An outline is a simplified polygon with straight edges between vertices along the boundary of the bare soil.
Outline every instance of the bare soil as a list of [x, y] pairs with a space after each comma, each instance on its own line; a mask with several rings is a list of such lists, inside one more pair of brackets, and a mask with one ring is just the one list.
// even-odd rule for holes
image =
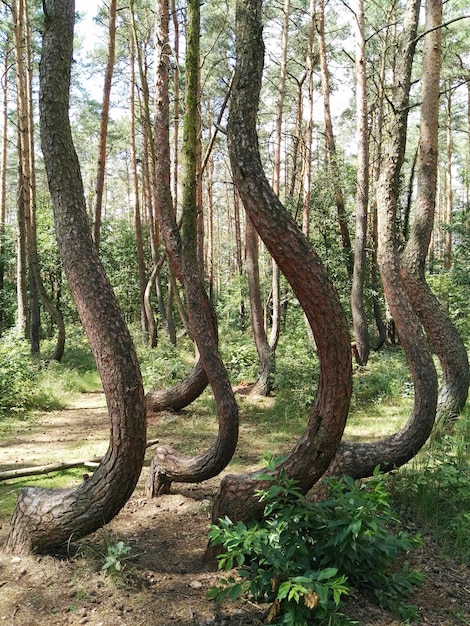
[[[199, 485], [175, 485], [173, 493], [150, 501], [142, 495], [147, 470], [145, 466], [140, 481], [133, 496], [118, 516], [104, 529], [70, 547], [70, 553], [57, 556], [17, 557], [0, 553], [0, 626], [59, 626], [84, 624], [90, 626], [168, 626], [173, 625], [256, 626], [264, 624], [269, 607], [243, 600], [217, 605], [206, 599], [207, 592], [221, 576], [208, 568], [203, 558], [206, 546], [211, 503], [220, 480], [215, 479]], [[105, 404], [101, 394], [85, 394], [73, 408], [40, 416], [33, 423], [0, 442], [0, 470], [77, 458], [89, 458], [103, 453], [107, 446], [108, 431]], [[420, 609], [419, 624], [428, 626], [470, 624], [470, 572], [468, 563], [457, 563], [443, 557], [429, 538], [425, 547], [409, 556], [410, 566], [426, 573], [426, 581], [411, 599]], [[356, 591], [345, 603], [345, 612], [362, 626], [397, 626], [401, 624], [391, 614], [380, 609], [368, 595]], [[118, 576], [110, 577], [102, 568], [106, 546], [120, 540], [132, 548], [125, 569]], [[159, 423], [170, 415], [160, 414], [149, 419], [149, 439], [158, 436]], [[0, 546], [6, 541], [10, 520], [0, 517]], [[146, 467], [153, 451], [147, 451]], [[15, 481], [8, 482], [15, 490]]]

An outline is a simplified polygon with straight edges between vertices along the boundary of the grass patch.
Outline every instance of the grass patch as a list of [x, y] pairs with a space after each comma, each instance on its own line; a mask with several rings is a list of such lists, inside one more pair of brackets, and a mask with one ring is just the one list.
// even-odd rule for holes
[[438, 440], [434, 440], [406, 465], [390, 476], [389, 481], [396, 503], [404, 515], [410, 516], [428, 532], [443, 548], [448, 555], [466, 563], [470, 558], [470, 412], [467, 407], [455, 425], [453, 430]]

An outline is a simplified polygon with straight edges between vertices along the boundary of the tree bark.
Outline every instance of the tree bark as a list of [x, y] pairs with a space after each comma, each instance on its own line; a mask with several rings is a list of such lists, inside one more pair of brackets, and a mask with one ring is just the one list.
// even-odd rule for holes
[[400, 53], [398, 57], [392, 111], [390, 111], [389, 141], [383, 163], [378, 187], [379, 231], [379, 257], [380, 269], [386, 297], [411, 369], [415, 394], [413, 411], [406, 423], [400, 431], [376, 443], [368, 444], [342, 442], [328, 471], [332, 474], [348, 474], [356, 478], [370, 476], [377, 466], [386, 471], [396, 468], [413, 458], [429, 437], [434, 424], [437, 396], [437, 376], [421, 325], [413, 308], [400, 275], [400, 266], [396, 243], [397, 239], [396, 227], [397, 207], [400, 174], [403, 163], [406, 141], [411, 71], [415, 48], [420, 0], [408, 0], [406, 9]]
[[[169, 137], [169, 53], [170, 49], [169, 38], [169, 8], [167, 0], [160, 0], [155, 16], [156, 57], [157, 61], [155, 77], [155, 100], [154, 145], [156, 167], [155, 171], [156, 181], [156, 197], [159, 218], [166, 215], [170, 216], [171, 228], [178, 230], [175, 221], [170, 177], [171, 165]], [[147, 409], [156, 412], [166, 409], [178, 411], [191, 403], [198, 398], [207, 386], [208, 380], [201, 362], [199, 358], [187, 378], [170, 388], [163, 390], [151, 390], [146, 395]], [[175, 264], [181, 277], [182, 268], [181, 253], [178, 243], [176, 251], [171, 245], [168, 251], [170, 262]], [[148, 490], [154, 494], [153, 479], [150, 479]], [[185, 313], [182, 317], [184, 325], [188, 324]]]
[[[161, 229], [167, 252], [177, 275], [182, 282], [187, 303], [190, 330], [199, 350], [202, 365], [212, 388], [217, 407], [219, 426], [217, 437], [212, 446], [204, 453], [195, 457], [186, 457], [167, 446], [158, 448], [151, 465], [147, 486], [147, 492], [154, 495], [168, 491], [172, 482], [199, 482], [215, 476], [222, 471], [231, 459], [238, 439], [238, 410], [227, 373], [217, 349], [217, 330], [213, 310], [205, 292], [200, 272], [198, 248], [197, 156], [197, 121], [199, 70], [199, 27], [200, 13], [199, 0], [189, 0], [188, 7], [185, 108], [183, 135], [183, 156], [182, 239], [179, 232], [171, 203], [169, 156], [170, 149], [168, 132], [163, 132], [168, 126], [168, 102], [162, 102], [161, 118], [162, 132], [158, 133], [158, 139], [161, 152], [160, 157], [156, 162], [157, 187], [160, 197], [160, 217]], [[162, 21], [167, 15], [167, 10], [162, 10], [160, 14]], [[168, 24], [162, 25], [167, 34]], [[161, 77], [167, 81], [167, 72]]]
[[103, 98], [100, 125], [98, 156], [95, 191], [95, 200], [93, 210], [93, 238], [98, 249], [99, 249], [101, 229], [103, 196], [105, 176], [107, 135], [109, 116], [111, 87], [114, 69], [115, 55], [116, 22], [117, 4], [117, 0], [110, 0], [109, 7], [108, 46], [108, 55], [103, 92]]
[[[249, 216], [265, 244], [293, 289], [306, 314], [316, 339], [320, 361], [320, 382], [305, 433], [282, 464], [290, 477], [298, 479], [303, 490], [307, 491], [325, 471], [340, 441], [348, 411], [352, 386], [350, 340], [347, 323], [337, 295], [324, 267], [306, 238], [280, 202], [268, 182], [261, 164], [256, 127], [257, 115], [264, 57], [260, 0], [238, 0], [236, 12], [236, 33], [237, 61], [228, 128], [228, 142], [233, 178]], [[212, 517], [214, 521], [227, 514], [232, 520], [245, 519], [261, 514], [262, 507], [254, 496], [256, 489], [262, 486], [255, 475], [239, 476], [228, 475], [223, 479], [214, 503]]]
[[256, 382], [250, 392], [251, 395], [269, 396], [273, 386], [272, 378], [275, 370], [275, 353], [269, 345], [263, 321], [263, 311], [261, 301], [261, 294], [259, 272], [259, 257], [258, 234], [249, 217], [246, 221], [246, 268], [250, 306], [252, 330], [260, 364], [260, 373]]
[[434, 223], [438, 166], [438, 137], [440, 89], [442, 0], [427, 0], [423, 59], [421, 118], [418, 164], [418, 189], [413, 223], [409, 238], [401, 258], [401, 271], [410, 300], [423, 325], [441, 364], [443, 381], [438, 400], [437, 421], [455, 418], [464, 406], [467, 399], [470, 375], [467, 353], [461, 337], [442, 306], [431, 290], [425, 279], [425, 264]]
[[68, 114], [70, 78], [73, 48], [74, 0], [43, 0], [44, 28], [40, 75], [40, 117], [41, 139], [60, 252], [68, 282], [75, 299], [79, 315], [88, 337], [102, 380], [110, 417], [110, 446], [95, 474], [77, 488], [58, 490], [27, 488], [20, 492], [6, 546], [7, 551], [16, 553], [48, 552], [96, 530], [115, 516], [133, 492], [141, 471], [145, 451], [146, 423], [143, 387], [137, 358], [132, 341], [113, 292], [102, 267], [89, 227], [79, 163], [73, 144]]
[[8, 139], [8, 88], [9, 82], [7, 77], [10, 58], [9, 48], [10, 42], [10, 37], [7, 37], [3, 53], [4, 57], [3, 70], [3, 74], [4, 78], [2, 90], [1, 136], [0, 177], [0, 335], [3, 333], [6, 323], [4, 311], [4, 277], [5, 273], [4, 252], [4, 242], [6, 218], [6, 177], [7, 161]]
[[366, 270], [367, 231], [369, 192], [368, 112], [367, 93], [366, 56], [364, 10], [363, 0], [357, 0], [357, 8], [355, 17], [356, 27], [356, 95], [358, 151], [357, 160], [357, 177], [355, 235], [354, 244], [354, 258], [351, 293], [351, 310], [353, 322], [356, 360], [359, 365], [367, 365], [370, 350], [367, 319], [364, 302], [364, 290]]
[[[452, 224], [453, 202], [453, 184], [452, 163], [453, 141], [451, 123], [452, 125], [452, 92], [449, 88], [446, 95], [447, 99], [446, 114], [446, 179], [445, 216], [444, 221], [448, 227]], [[447, 271], [450, 270], [452, 262], [452, 235], [449, 229], [445, 232], [444, 239], [444, 266]]]
[[140, 195], [138, 171], [137, 158], [136, 133], [135, 121], [136, 117], [135, 92], [136, 91], [135, 70], [135, 42], [131, 36], [129, 43], [130, 61], [130, 101], [129, 105], [130, 111], [130, 151], [132, 184], [134, 196], [134, 226], [135, 232], [139, 282], [140, 312], [141, 329], [144, 334], [148, 333], [150, 337], [157, 334], [152, 327], [153, 317], [153, 312], [150, 312], [150, 318], [145, 308], [144, 297], [147, 282], [146, 277], [143, 240]]
[[324, 0], [318, 0], [317, 27], [321, 74], [322, 91], [324, 108], [325, 140], [333, 187], [337, 212], [337, 215], [348, 277], [351, 278], [353, 271], [353, 258], [352, 249], [347, 220], [344, 196], [340, 179], [340, 172], [337, 159], [337, 154], [332, 121], [330, 101], [330, 86], [325, 35], [325, 28], [324, 24], [325, 18]]

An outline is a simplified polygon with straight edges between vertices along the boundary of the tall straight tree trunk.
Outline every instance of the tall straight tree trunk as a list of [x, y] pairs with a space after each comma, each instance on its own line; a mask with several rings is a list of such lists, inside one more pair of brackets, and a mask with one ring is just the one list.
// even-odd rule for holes
[[23, 33], [23, 0], [14, 0], [11, 5], [13, 24], [15, 55], [17, 94], [17, 110], [18, 114], [17, 131], [18, 175], [17, 208], [18, 233], [17, 256], [17, 327], [20, 334], [27, 338], [30, 328], [30, 324], [28, 320], [28, 265], [27, 242], [27, 213], [29, 209], [29, 201], [28, 197], [29, 183], [25, 178], [24, 161], [24, 156], [26, 145], [25, 134], [28, 117], [25, 102], [26, 92], [24, 84], [25, 80]]
[[[171, 197], [169, 170], [169, 136], [159, 135], [159, 145], [162, 157], [156, 161], [157, 186], [165, 198], [160, 207], [161, 228], [168, 255], [183, 285], [187, 304], [190, 329], [198, 348], [203, 366], [212, 388], [217, 408], [219, 425], [217, 438], [210, 449], [196, 457], [186, 457], [167, 446], [159, 447], [152, 462], [146, 490], [152, 495], [168, 491], [172, 482], [199, 482], [215, 476], [223, 470], [231, 459], [238, 439], [238, 410], [226, 370], [218, 352], [216, 323], [213, 310], [204, 288], [200, 272], [198, 246], [197, 153], [199, 73], [200, 19], [200, 0], [189, 0], [187, 7], [185, 111], [183, 130], [183, 149], [182, 238], [180, 236], [170, 201]], [[168, 128], [168, 105], [165, 101], [160, 123]], [[162, 19], [168, 11], [161, 10]]]
[[[309, 33], [307, 45], [306, 60], [306, 80], [302, 80], [301, 85], [306, 82], [307, 88], [307, 93], [306, 97], [307, 105], [307, 116], [306, 127], [304, 135], [303, 159], [302, 194], [302, 230], [307, 237], [309, 237], [310, 231], [310, 218], [312, 163], [313, 121], [314, 94], [313, 75], [315, 60], [314, 44], [315, 30], [315, 0], [310, 0], [309, 7]], [[302, 123], [302, 87], [300, 93], [300, 102], [298, 106], [300, 113], [298, 123], [299, 131]]]
[[[275, 132], [273, 163], [273, 189], [275, 194], [280, 196], [281, 186], [281, 159], [284, 104], [286, 88], [287, 66], [287, 58], [289, 34], [290, 14], [290, 0], [284, 0], [283, 17], [282, 42], [280, 76], [277, 100], [277, 106]], [[281, 318], [280, 270], [274, 258], [272, 264], [272, 304], [271, 329], [268, 342], [268, 346], [273, 356], [266, 363], [262, 365], [265, 370], [267, 365], [271, 367], [270, 378], [274, 374], [275, 366], [275, 353], [280, 334]], [[266, 356], [269, 354], [265, 351]]]
[[[135, 15], [134, 1], [130, 1], [130, 18], [131, 36], [133, 40], [133, 46], [137, 61], [140, 80], [140, 97], [139, 102], [140, 106], [143, 137], [142, 180], [144, 200], [147, 208], [147, 220], [152, 262], [153, 266], [144, 291], [144, 306], [148, 327], [149, 345], [154, 348], [157, 343], [157, 326], [151, 304], [151, 294], [155, 290], [159, 272], [162, 266], [159, 250], [159, 234], [157, 218], [158, 211], [157, 202], [157, 193], [155, 181], [155, 147], [153, 137], [150, 109], [150, 98], [148, 81], [140, 43], [138, 39]], [[161, 311], [164, 317], [166, 311]]]
[[438, 400], [437, 417], [438, 422], [456, 417], [466, 403], [470, 378], [467, 351], [459, 334], [446, 312], [427, 284], [425, 277], [425, 265], [431, 239], [435, 216], [438, 163], [438, 136], [440, 89], [442, 0], [426, 0], [426, 14], [423, 59], [421, 117], [418, 164], [418, 189], [413, 223], [409, 238], [401, 258], [401, 270], [408, 294], [438, 357], [441, 365], [443, 381]]
[[274, 352], [270, 347], [267, 338], [263, 318], [263, 312], [261, 302], [261, 297], [259, 263], [259, 254], [258, 235], [256, 230], [249, 217], [246, 219], [246, 268], [250, 306], [252, 330], [261, 367], [261, 370], [257, 380], [250, 392], [251, 395], [257, 395], [268, 396], [272, 389], [273, 383], [272, 378], [274, 371], [274, 362], [275, 356]]
[[109, 118], [110, 100], [113, 72], [114, 72], [115, 54], [116, 23], [117, 7], [117, 0], [110, 0], [108, 12], [109, 12], [108, 41], [108, 54], [103, 91], [103, 99], [100, 124], [99, 142], [94, 204], [93, 211], [93, 238], [99, 250], [101, 227], [104, 185], [105, 177], [107, 134]]
[[4, 259], [4, 244], [6, 217], [6, 209], [7, 205], [6, 196], [6, 184], [8, 140], [8, 89], [9, 85], [8, 76], [8, 71], [10, 60], [10, 53], [9, 49], [10, 43], [10, 37], [7, 37], [3, 51], [4, 57], [3, 72], [2, 106], [1, 123], [1, 131], [0, 177], [0, 336], [5, 329], [4, 286], [4, 276], [5, 272]]
[[[452, 155], [453, 149], [452, 126], [452, 91], [449, 89], [447, 93], [446, 114], [446, 191], [445, 214], [445, 222], [449, 227], [452, 223], [453, 203], [453, 194]], [[450, 270], [452, 263], [452, 235], [449, 229], [445, 232], [444, 259], [444, 266], [446, 270]]]
[[23, 5], [23, 16], [25, 51], [25, 81], [26, 95], [25, 100], [28, 120], [27, 127], [27, 136], [25, 148], [28, 155], [24, 162], [28, 169], [29, 191], [29, 205], [27, 225], [27, 231], [29, 266], [35, 287], [33, 291], [35, 301], [31, 296], [31, 315], [35, 317], [35, 324], [31, 323], [32, 346], [34, 341], [35, 348], [39, 353], [39, 334], [41, 321], [39, 311], [39, 299], [57, 328], [57, 341], [50, 360], [60, 361], [63, 355], [65, 347], [65, 323], [61, 312], [58, 307], [49, 296], [44, 286], [41, 273], [37, 244], [36, 213], [36, 176], [33, 99], [33, 88], [32, 33], [26, 1]]
[[40, 74], [40, 122], [42, 147], [51, 197], [59, 249], [67, 278], [101, 375], [109, 412], [111, 429], [109, 448], [93, 476], [77, 487], [58, 490], [26, 488], [21, 491], [14, 512], [5, 550], [13, 553], [48, 552], [97, 530], [116, 515], [133, 492], [142, 468], [146, 442], [146, 421], [143, 387], [137, 358], [131, 338], [113, 291], [102, 267], [89, 225], [79, 163], [73, 144], [69, 116], [69, 93], [73, 48], [74, 0], [43, 0], [44, 28]]
[[330, 101], [330, 85], [325, 34], [325, 4], [324, 0], [318, 0], [317, 27], [320, 62], [325, 128], [325, 140], [333, 187], [337, 212], [338, 221], [348, 276], [351, 278], [353, 271], [353, 257], [345, 207], [345, 202], [342, 188], [332, 121]]
[[148, 316], [144, 304], [144, 295], [147, 282], [146, 277], [143, 242], [141, 213], [140, 192], [137, 159], [136, 132], [135, 120], [136, 114], [135, 92], [136, 88], [135, 73], [135, 49], [134, 40], [131, 36], [129, 43], [130, 55], [130, 131], [131, 175], [134, 200], [134, 226], [136, 241], [139, 282], [140, 314], [141, 329], [144, 334], [151, 334], [155, 333], [152, 324], [155, 324], [152, 311]]
[[357, 177], [355, 235], [354, 242], [354, 260], [351, 293], [351, 308], [354, 332], [354, 352], [358, 365], [367, 365], [369, 354], [369, 341], [367, 319], [364, 302], [364, 290], [366, 271], [367, 230], [368, 216], [369, 190], [368, 114], [366, 54], [364, 8], [363, 0], [357, 0], [355, 20], [356, 28], [356, 96], [358, 152], [357, 157]]
[[176, 0], [171, 0], [171, 11], [173, 27], [173, 48], [175, 63], [174, 62], [173, 83], [174, 103], [173, 126], [173, 163], [172, 176], [173, 204], [175, 215], [178, 205], [179, 173], [179, 152], [180, 148], [179, 143], [180, 107], [180, 54], [179, 56], [180, 42], [179, 24], [178, 17], [179, 13], [176, 8]]

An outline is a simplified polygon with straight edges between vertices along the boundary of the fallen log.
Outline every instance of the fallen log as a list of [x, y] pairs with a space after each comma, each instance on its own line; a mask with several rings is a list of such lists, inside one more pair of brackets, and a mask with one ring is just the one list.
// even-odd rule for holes
[[[50, 473], [56, 471], [60, 471], [76, 467], [81, 467], [96, 468], [101, 461], [102, 457], [94, 457], [94, 458], [83, 460], [73, 460], [53, 463], [40, 466], [35, 466], [31, 467], [0, 471], [0, 481], [16, 478]], [[146, 445], [147, 448], [157, 444], [160, 440], [154, 439], [148, 441]]]

